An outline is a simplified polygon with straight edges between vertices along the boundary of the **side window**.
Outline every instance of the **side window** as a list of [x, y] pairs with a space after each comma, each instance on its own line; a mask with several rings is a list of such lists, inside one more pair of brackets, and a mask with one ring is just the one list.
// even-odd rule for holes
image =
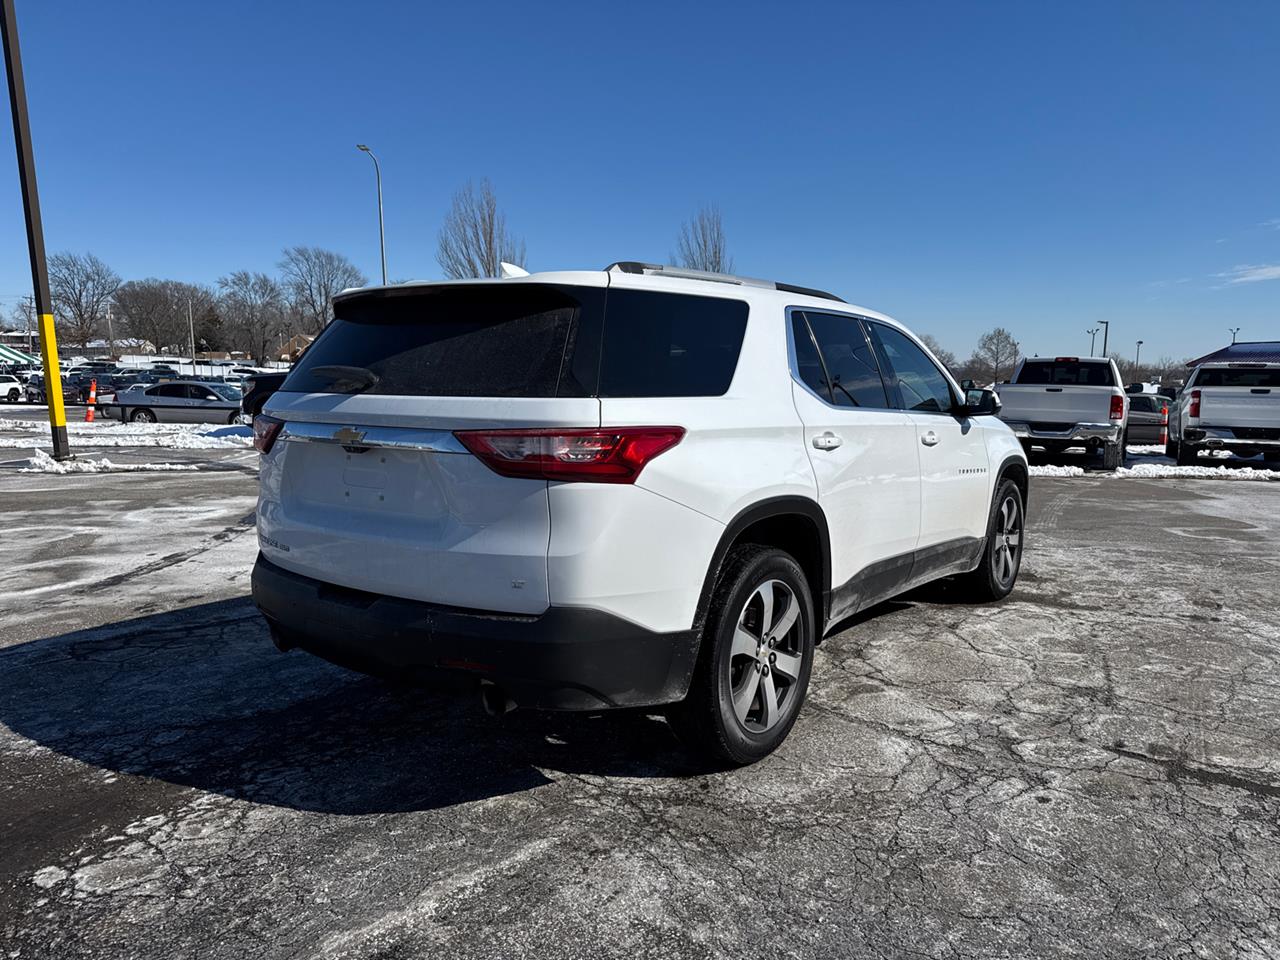
[[171, 398], [187, 398], [187, 394], [185, 385], [179, 384], [163, 384], [148, 391], [149, 395]]
[[937, 413], [951, 413], [956, 405], [948, 380], [919, 347], [898, 330], [879, 323], [869, 325], [890, 368], [889, 381], [898, 388], [904, 410]]
[[835, 405], [875, 409], [889, 409], [891, 405], [881, 377], [876, 358], [869, 346], [859, 321], [854, 317], [812, 312], [805, 312], [804, 317], [813, 333], [827, 387], [826, 393]]
[[1154, 405], [1153, 401], [1150, 397], [1142, 396], [1130, 396], [1130, 402], [1131, 410], [1142, 412], [1154, 412]]
[[815, 393], [828, 402], [832, 401], [821, 359], [815, 345], [808, 325], [802, 313], [797, 311], [792, 313], [792, 329], [797, 365], [797, 372], [801, 380]]

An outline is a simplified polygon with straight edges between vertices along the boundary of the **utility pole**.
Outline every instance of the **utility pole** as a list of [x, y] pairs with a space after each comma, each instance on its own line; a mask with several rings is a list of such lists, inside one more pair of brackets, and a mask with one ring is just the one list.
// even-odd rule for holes
[[1095, 327], [1084, 332], [1088, 333], [1091, 337], [1091, 343], [1089, 356], [1094, 356], [1094, 351], [1096, 344], [1096, 334], [1099, 328]]
[[112, 323], [112, 305], [109, 300], [106, 305], [106, 316], [108, 328], [108, 356], [113, 358], [115, 354], [114, 345], [114, 339]]
[[191, 297], [187, 297], [187, 309], [189, 325], [193, 377], [196, 376], [196, 350], [194, 332], [192, 308], [192, 302]]
[[1097, 322], [1104, 327], [1104, 339], [1102, 355], [1103, 357], [1107, 357], [1109, 330], [1110, 321], [1106, 320]]
[[1232, 346], [1236, 343], [1237, 339], [1237, 335], [1241, 327], [1237, 327], [1235, 328], [1228, 328], [1230, 333], [1232, 334]]
[[1140, 367], [1140, 351], [1144, 341], [1142, 340], [1136, 340], [1135, 364], [1135, 368]]
[[0, 30], [3, 34], [9, 95], [31, 263], [34, 296], [39, 329], [48, 413], [52, 437], [52, 455], [56, 461], [71, 460], [62, 390], [62, 377], [58, 357], [33, 154], [17, 28], [14, 0], [0, 0]]

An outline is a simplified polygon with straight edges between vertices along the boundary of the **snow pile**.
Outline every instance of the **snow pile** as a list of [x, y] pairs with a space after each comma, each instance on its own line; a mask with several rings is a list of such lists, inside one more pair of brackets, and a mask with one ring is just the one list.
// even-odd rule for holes
[[1130, 456], [1146, 456], [1155, 455], [1162, 456], [1166, 453], [1164, 445], [1131, 445], [1127, 445], [1127, 451]]
[[[244, 425], [179, 424], [169, 423], [123, 423], [108, 421], [99, 423], [68, 423], [68, 434], [73, 447], [152, 447], [166, 449], [208, 450], [225, 449], [246, 449], [252, 446], [252, 428]], [[0, 447], [23, 448], [50, 446], [47, 424], [34, 421], [0, 421], [0, 428], [34, 434], [34, 437], [0, 437]]]
[[37, 449], [26, 467], [19, 468], [19, 472], [28, 473], [41, 473], [65, 475], [79, 473], [151, 472], [156, 471], [194, 471], [199, 468], [193, 464], [160, 463], [138, 464], [116, 464], [105, 458], [98, 460], [72, 460], [61, 462], [55, 460], [42, 449]]
[[1169, 464], [1144, 463], [1129, 467], [1122, 467], [1115, 472], [1114, 476], [1124, 478], [1157, 479], [1220, 479], [1240, 481], [1265, 481], [1280, 480], [1280, 470], [1268, 469], [1258, 469], [1249, 467], [1231, 468], [1224, 466], [1180, 466]]
[[1033, 465], [1029, 467], [1030, 477], [1079, 477], [1084, 476], [1086, 472], [1082, 467], [1076, 466], [1048, 465]]

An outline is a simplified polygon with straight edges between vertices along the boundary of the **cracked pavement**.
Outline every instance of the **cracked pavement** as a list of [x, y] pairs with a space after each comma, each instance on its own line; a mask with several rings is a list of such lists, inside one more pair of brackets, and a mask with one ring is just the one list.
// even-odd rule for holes
[[661, 720], [640, 714], [483, 716], [475, 705], [348, 673], [301, 653], [277, 654], [246, 596], [252, 541], [252, 473], [230, 469], [211, 473], [58, 477], [0, 474], [0, 521], [8, 531], [0, 551], [0, 956], [11, 957], [786, 957], [1280, 957], [1280, 484], [1079, 480], [1034, 480], [1023, 578], [1009, 602], [972, 607], [944, 585], [874, 608], [826, 639], [819, 649], [807, 708], [780, 753], [748, 770], [707, 774], [690, 763]]

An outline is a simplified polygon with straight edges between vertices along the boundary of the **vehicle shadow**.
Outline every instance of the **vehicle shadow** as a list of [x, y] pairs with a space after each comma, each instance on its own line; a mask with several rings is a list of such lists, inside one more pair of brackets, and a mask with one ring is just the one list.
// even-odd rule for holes
[[514, 713], [500, 720], [485, 716], [476, 700], [442, 696], [345, 671], [304, 653], [277, 653], [251, 601], [245, 597], [129, 620], [0, 649], [0, 720], [18, 735], [65, 756], [106, 770], [163, 780], [258, 803], [337, 814], [362, 814], [432, 809], [527, 790], [551, 782], [545, 771], [637, 777], [682, 776], [700, 772], [682, 751], [664, 721], [637, 711], [595, 715]]

